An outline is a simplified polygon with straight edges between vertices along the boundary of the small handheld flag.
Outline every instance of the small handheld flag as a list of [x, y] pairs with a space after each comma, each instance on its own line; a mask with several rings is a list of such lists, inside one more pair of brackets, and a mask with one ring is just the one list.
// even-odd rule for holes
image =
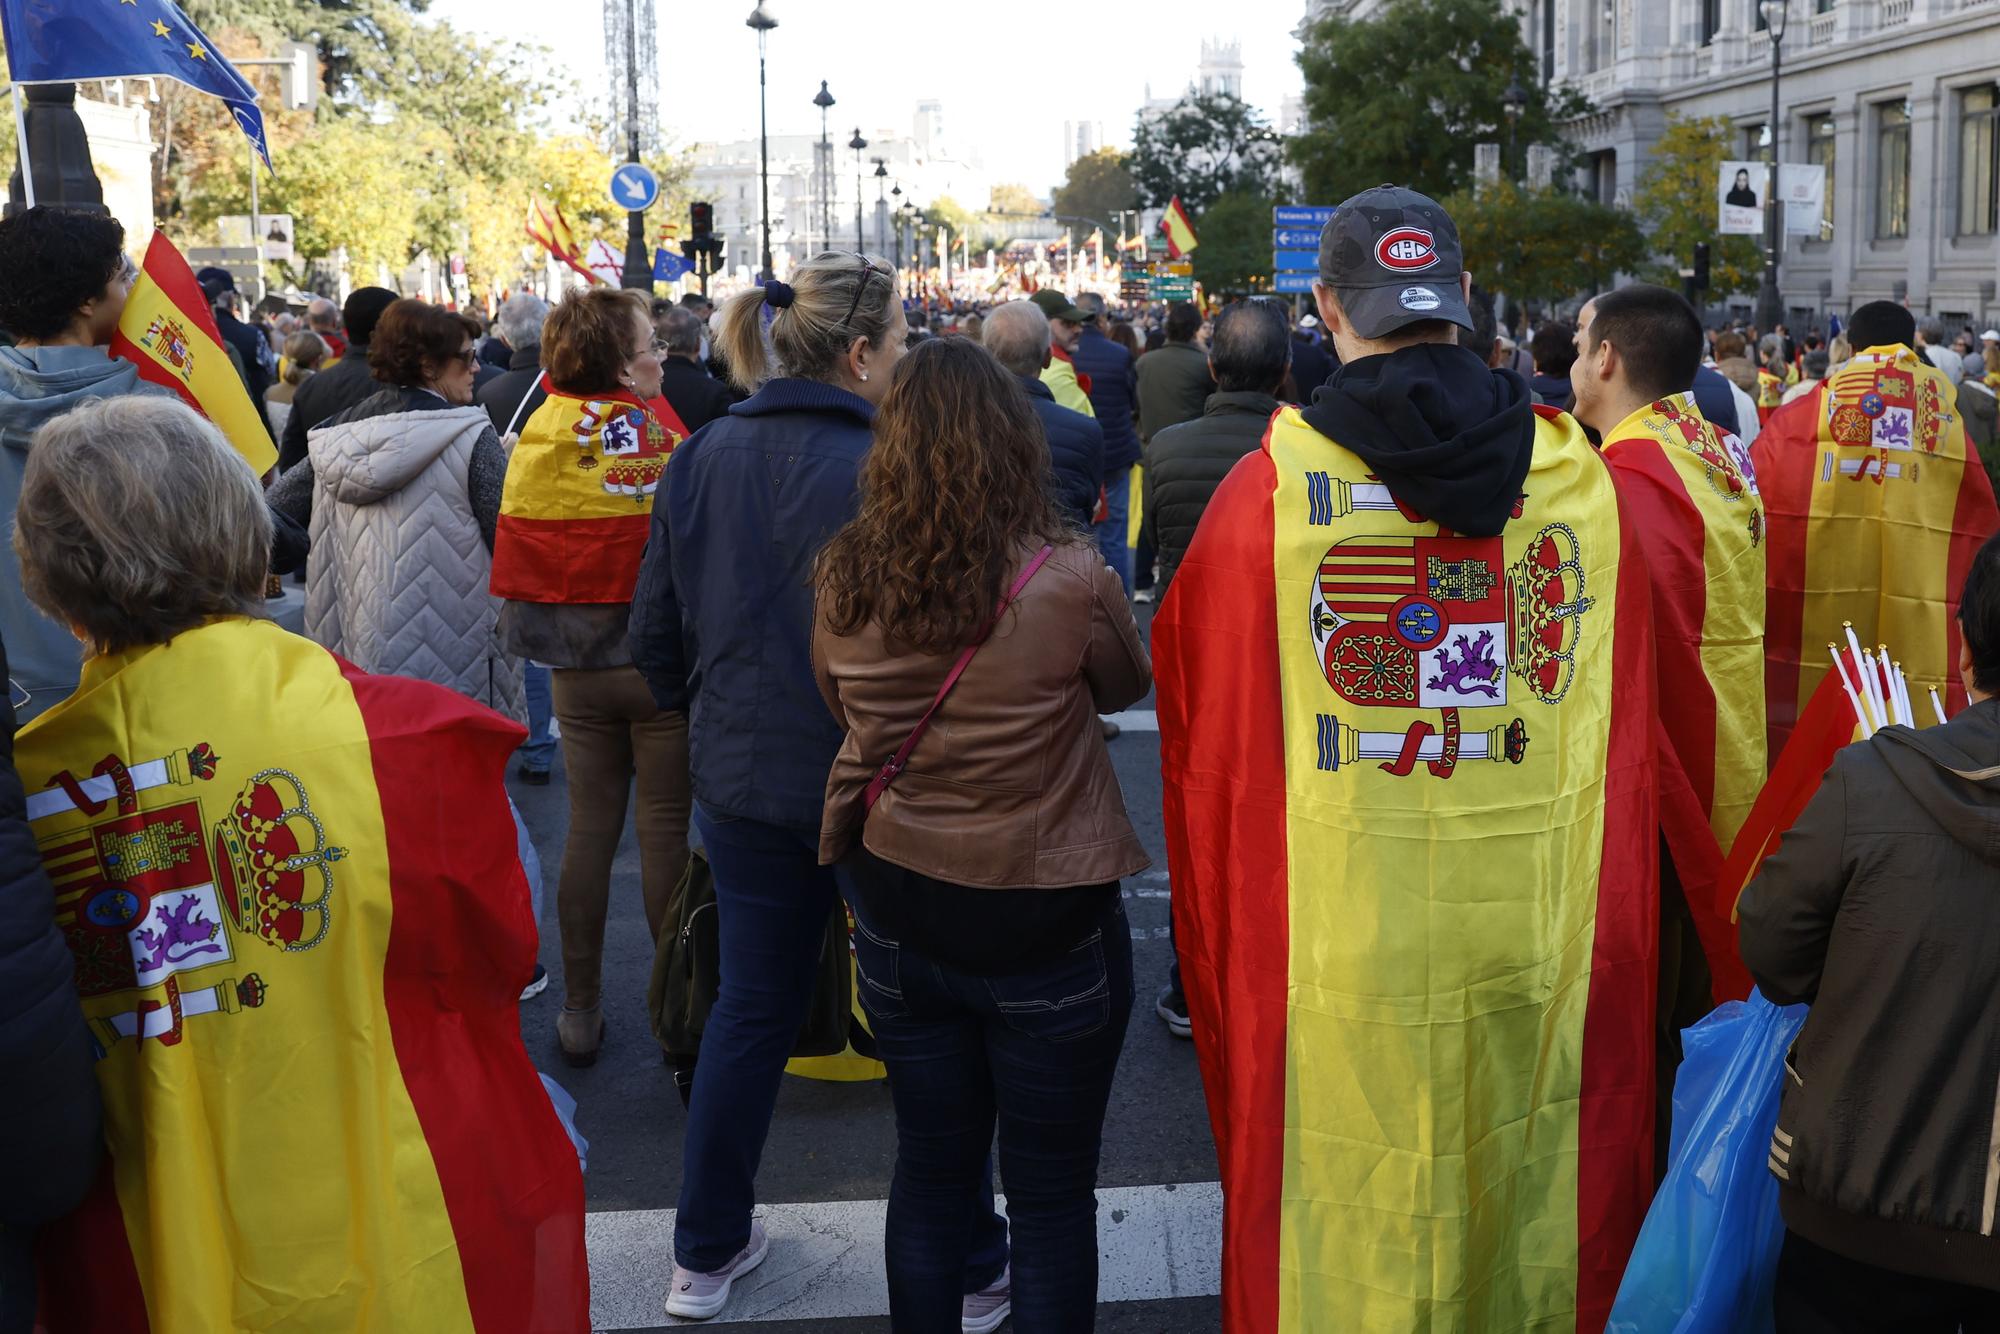
[[1177, 259], [1197, 248], [1198, 239], [1192, 223], [1179, 198], [1175, 196], [1171, 201], [1159, 225], [1160, 232], [1167, 239], [1169, 258]]
[[212, 310], [185, 258], [161, 232], [155, 232], [109, 348], [112, 356], [133, 362], [143, 379], [170, 389], [215, 424], [259, 475], [271, 468], [278, 458], [270, 433], [223, 347]]
[[592, 281], [598, 277], [586, 266], [585, 257], [558, 206], [544, 205], [539, 198], [532, 198], [529, 204], [525, 227], [527, 235], [555, 258]]

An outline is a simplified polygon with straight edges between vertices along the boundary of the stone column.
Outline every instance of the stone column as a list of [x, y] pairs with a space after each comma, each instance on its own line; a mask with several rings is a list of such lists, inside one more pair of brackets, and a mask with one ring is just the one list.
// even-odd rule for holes
[[1910, 203], [1909, 234], [1904, 248], [1907, 264], [1908, 301], [1912, 311], [1927, 312], [1941, 238], [1939, 232], [1953, 220], [1944, 197], [1946, 174], [1941, 168], [1949, 137], [1942, 133], [1940, 117], [1942, 97], [1935, 75], [1913, 78], [1909, 94], [1910, 114]]
[[1861, 129], [1865, 111], [1858, 95], [1851, 90], [1843, 94], [1831, 109], [1835, 132], [1833, 228], [1830, 251], [1832, 290], [1828, 300], [1833, 309], [1849, 310], [1852, 272], [1872, 224], [1871, 212], [1872, 196], [1866, 191], [1869, 183]]

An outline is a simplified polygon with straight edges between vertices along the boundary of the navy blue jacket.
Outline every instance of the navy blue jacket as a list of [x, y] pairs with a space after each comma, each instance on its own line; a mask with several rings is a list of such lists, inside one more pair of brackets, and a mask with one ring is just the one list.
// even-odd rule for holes
[[1137, 400], [1136, 370], [1129, 352], [1092, 325], [1085, 325], [1072, 353], [1075, 371], [1090, 378], [1089, 397], [1098, 422], [1103, 431], [1105, 444], [1104, 475], [1109, 479], [1140, 461], [1141, 449], [1134, 418]]
[[1062, 512], [1086, 528], [1091, 526], [1104, 478], [1105, 437], [1101, 425], [1089, 416], [1055, 403], [1051, 389], [1037, 377], [1018, 376], [1043, 427], [1049, 444], [1054, 484], [1054, 495]]
[[814, 561], [825, 542], [854, 516], [860, 464], [872, 440], [873, 408], [859, 396], [816, 381], [781, 377], [697, 431], [677, 449], [655, 502], [651, 530], [632, 605], [631, 656], [662, 708], [689, 712], [691, 769], [695, 798], [711, 812], [804, 830], [819, 829], [828, 774], [844, 735], [820, 696], [810, 663]]
[[1691, 393], [1702, 416], [1712, 424], [1730, 434], [1741, 434], [1730, 382], [1716, 370], [1704, 365], [1697, 368]]

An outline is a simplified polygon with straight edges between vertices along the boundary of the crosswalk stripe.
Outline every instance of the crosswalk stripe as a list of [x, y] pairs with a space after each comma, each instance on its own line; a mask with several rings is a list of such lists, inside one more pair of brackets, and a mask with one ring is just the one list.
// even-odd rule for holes
[[1124, 731], [1141, 732], [1158, 732], [1157, 714], [1156, 710], [1128, 710], [1103, 716], [1117, 725]]
[[[772, 1241], [765, 1264], [738, 1284], [723, 1318], [710, 1325], [788, 1320], [805, 1321], [886, 1315], [889, 1309], [882, 1257], [886, 1200], [761, 1205], [759, 1215]], [[1223, 1198], [1217, 1182], [1103, 1188], [1098, 1191], [1099, 1302], [1123, 1302], [1212, 1296], [1219, 1293]], [[592, 1328], [599, 1331], [653, 1329], [672, 1322], [661, 1310], [671, 1273], [674, 1209], [590, 1213], [585, 1223], [592, 1285]]]

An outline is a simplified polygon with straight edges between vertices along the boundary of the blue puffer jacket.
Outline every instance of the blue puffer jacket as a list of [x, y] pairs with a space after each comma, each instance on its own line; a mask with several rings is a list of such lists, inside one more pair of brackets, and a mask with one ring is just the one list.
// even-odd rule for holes
[[819, 830], [828, 773], [844, 737], [820, 696], [811, 667], [814, 560], [825, 542], [855, 514], [859, 467], [872, 439], [873, 407], [855, 394], [815, 381], [781, 377], [700, 429], [676, 450], [654, 507], [651, 532], [632, 606], [631, 655], [662, 708], [689, 712], [691, 769], [695, 796], [711, 812], [810, 831]]
[[1077, 372], [1090, 378], [1089, 397], [1105, 438], [1105, 477], [1113, 476], [1141, 461], [1141, 447], [1134, 421], [1137, 398], [1136, 370], [1129, 352], [1093, 326], [1085, 326], [1072, 353]]
[[1049, 443], [1056, 501], [1064, 514], [1086, 528], [1091, 525], [1099, 498], [1104, 471], [1105, 442], [1103, 429], [1094, 419], [1056, 403], [1052, 391], [1038, 377], [1018, 376], [1043, 427]]

